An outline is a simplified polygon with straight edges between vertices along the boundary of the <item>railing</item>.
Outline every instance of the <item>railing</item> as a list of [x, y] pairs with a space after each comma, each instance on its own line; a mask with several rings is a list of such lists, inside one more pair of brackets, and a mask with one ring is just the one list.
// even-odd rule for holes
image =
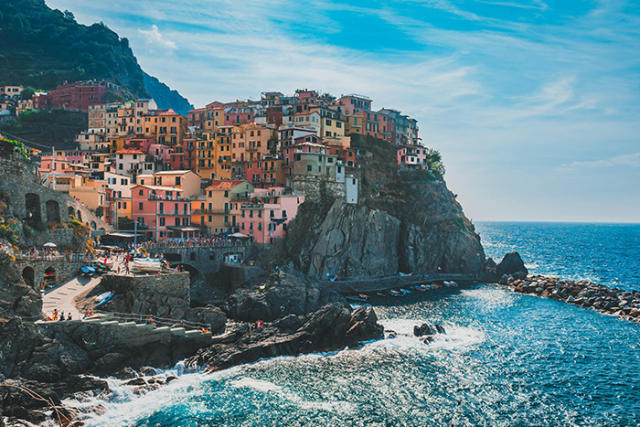
[[160, 242], [155, 242], [144, 244], [141, 246], [147, 249], [156, 249], [179, 248], [202, 248], [225, 247], [239, 247], [237, 248], [250, 246], [250, 243], [242, 241], [221, 240], [219, 241], [207, 241], [185, 242], [168, 242], [164, 241]]
[[16, 261], [45, 261], [68, 262], [74, 262], [93, 261], [93, 256], [88, 254], [78, 253], [73, 253], [71, 254], [57, 254], [53, 255], [45, 254], [20, 254], [16, 256]]

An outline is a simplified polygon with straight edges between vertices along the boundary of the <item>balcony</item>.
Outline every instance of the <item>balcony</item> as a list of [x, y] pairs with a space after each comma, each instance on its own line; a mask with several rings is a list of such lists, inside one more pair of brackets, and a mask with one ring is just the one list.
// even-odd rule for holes
[[229, 214], [231, 210], [217, 209], [196, 209], [192, 211], [192, 214], [197, 214], [214, 215]]

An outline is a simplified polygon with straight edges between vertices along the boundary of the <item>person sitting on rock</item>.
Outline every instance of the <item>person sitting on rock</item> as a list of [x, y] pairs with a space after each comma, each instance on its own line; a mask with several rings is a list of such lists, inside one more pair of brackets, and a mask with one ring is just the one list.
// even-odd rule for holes
[[69, 321], [72, 320], [72, 314], [69, 312], [67, 316], [67, 319], [65, 320]]
[[60, 314], [60, 316], [58, 320], [60, 321], [64, 321], [65, 320], [65, 316], [63, 310]]

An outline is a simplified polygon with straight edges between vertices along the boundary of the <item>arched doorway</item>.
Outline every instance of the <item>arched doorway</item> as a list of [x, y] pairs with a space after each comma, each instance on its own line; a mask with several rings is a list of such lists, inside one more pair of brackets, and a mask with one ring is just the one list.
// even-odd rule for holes
[[189, 273], [190, 280], [192, 281], [200, 277], [200, 271], [191, 265], [189, 264], [185, 264], [181, 263], [176, 265], [172, 267], [176, 268], [180, 267], [182, 271], [185, 271]]
[[56, 286], [57, 282], [57, 273], [55, 269], [51, 266], [44, 271], [44, 282], [45, 286]]
[[45, 208], [46, 206], [47, 223], [60, 223], [60, 216], [59, 205], [57, 201], [53, 200], [47, 200]]
[[33, 288], [34, 287], [35, 273], [33, 268], [28, 266], [23, 269], [22, 273], [22, 277], [25, 283], [29, 286]]
[[29, 226], [34, 226], [41, 223], [41, 213], [40, 198], [37, 194], [31, 193], [27, 193], [25, 196], [25, 203], [26, 221]]
[[95, 221], [91, 221], [91, 223], [90, 224], [92, 229], [95, 230], [96, 230], [97, 224], [96, 225]]
[[78, 208], [77, 213], [77, 217], [76, 215], [77, 220], [82, 222], [82, 215], [80, 210]]
[[74, 208], [71, 206], [69, 206], [68, 209], [68, 215], [70, 219], [73, 217], [75, 217]]

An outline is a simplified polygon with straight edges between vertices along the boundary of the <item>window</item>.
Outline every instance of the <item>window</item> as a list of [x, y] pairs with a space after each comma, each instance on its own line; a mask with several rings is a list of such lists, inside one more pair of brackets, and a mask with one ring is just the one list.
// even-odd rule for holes
[[143, 204], [141, 201], [139, 204], [139, 210], [143, 210]]
[[166, 218], [162, 217], [160, 218], [159, 219], [159, 225], [161, 226], [165, 226], [165, 219]]
[[142, 196], [144, 192], [143, 189], [140, 189], [138, 193], [141, 197]]
[[312, 171], [312, 165], [307, 165], [307, 171], [310, 172]]
[[282, 212], [282, 216], [283, 218], [287, 218], [287, 214], [286, 210], [283, 210]]
[[262, 229], [262, 223], [258, 223], [258, 230], [261, 231]]

